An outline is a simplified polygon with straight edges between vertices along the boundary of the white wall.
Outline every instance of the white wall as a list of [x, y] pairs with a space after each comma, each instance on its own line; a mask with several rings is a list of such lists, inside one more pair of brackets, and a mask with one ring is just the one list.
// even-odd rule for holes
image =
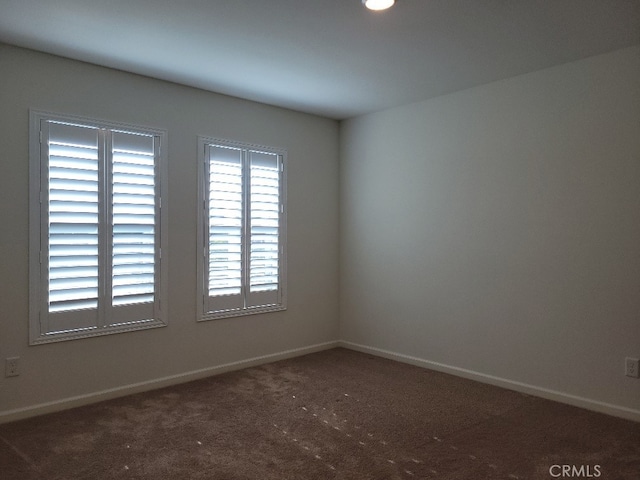
[[598, 409], [640, 419], [640, 381], [623, 376], [624, 356], [640, 356], [640, 47], [635, 47], [422, 102], [345, 121], [341, 130], [341, 338], [362, 348], [420, 363]]
[[[249, 359], [336, 341], [338, 325], [338, 122], [254, 103], [0, 44], [0, 297], [0, 359], [19, 355], [22, 374], [11, 379], [0, 375], [0, 420], [15, 418], [47, 409], [28, 410], [33, 406], [89, 395], [88, 401], [98, 392]], [[28, 112], [30, 108], [168, 129], [169, 137], [169, 327], [159, 329], [28, 347]], [[288, 154], [288, 311], [200, 323], [196, 323], [196, 212], [197, 134], [286, 148]]]

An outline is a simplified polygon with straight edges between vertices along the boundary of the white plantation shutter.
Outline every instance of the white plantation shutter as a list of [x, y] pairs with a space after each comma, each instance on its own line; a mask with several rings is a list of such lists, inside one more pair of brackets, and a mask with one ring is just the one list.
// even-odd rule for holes
[[44, 172], [48, 187], [46, 191], [47, 226], [44, 230], [44, 240], [48, 245], [48, 300], [45, 305], [50, 315], [50, 329], [65, 330], [96, 328], [98, 323], [97, 311], [99, 292], [99, 187], [101, 172], [98, 146], [99, 129], [46, 122], [43, 126], [45, 136], [48, 140], [48, 161]]
[[203, 155], [203, 194], [204, 214], [200, 227], [204, 241], [204, 283], [201, 290], [205, 300], [202, 315], [203, 319], [281, 309], [285, 308], [284, 283], [284, 152], [250, 148], [240, 143], [212, 141], [200, 138]]
[[155, 238], [156, 209], [155, 192], [155, 155], [154, 136], [134, 134], [125, 132], [113, 132], [112, 137], [112, 214], [111, 291], [112, 305], [120, 308], [113, 321], [124, 322], [152, 318], [156, 279], [155, 272], [156, 257]]
[[279, 234], [280, 202], [280, 183], [279, 154], [254, 151], [249, 151], [250, 175], [250, 246], [248, 306], [275, 304], [278, 302], [279, 264], [280, 253]]
[[209, 218], [208, 247], [208, 294], [210, 298], [208, 308], [225, 310], [241, 308], [243, 304], [242, 295], [243, 272], [242, 265], [243, 248], [242, 244], [243, 228], [243, 153], [241, 149], [221, 146], [209, 146], [208, 214]]
[[38, 223], [32, 222], [32, 232], [38, 231], [39, 241], [31, 251], [37, 254], [40, 287], [32, 286], [32, 297], [37, 300], [37, 316], [32, 314], [32, 341], [37, 343], [45, 336], [64, 338], [89, 334], [139, 328], [144, 325], [161, 326], [159, 288], [161, 251], [159, 229], [160, 201], [158, 176], [160, 133], [118, 129], [103, 125], [76, 123], [61, 118], [55, 119], [42, 114], [34, 114], [31, 122], [39, 126], [38, 155], [32, 154], [32, 165], [37, 166], [37, 182], [40, 192], [37, 211]]

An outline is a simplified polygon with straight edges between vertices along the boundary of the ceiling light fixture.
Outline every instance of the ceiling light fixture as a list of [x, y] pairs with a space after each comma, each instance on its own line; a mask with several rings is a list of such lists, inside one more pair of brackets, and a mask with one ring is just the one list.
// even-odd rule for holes
[[391, 7], [395, 4], [395, 0], [362, 0], [363, 5], [367, 8], [371, 10], [378, 11], [385, 10]]

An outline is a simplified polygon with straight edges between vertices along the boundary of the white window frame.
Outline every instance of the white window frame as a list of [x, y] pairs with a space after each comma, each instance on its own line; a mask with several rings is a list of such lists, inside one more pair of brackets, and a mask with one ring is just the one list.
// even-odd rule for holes
[[[198, 136], [198, 198], [197, 263], [197, 321], [204, 321], [287, 310], [287, 285], [286, 240], [287, 226], [286, 177], [287, 152], [283, 149], [254, 144], [202, 136]], [[279, 247], [277, 301], [259, 305], [248, 306], [249, 276], [249, 262], [250, 238], [246, 235], [249, 230], [247, 218], [250, 214], [250, 207], [245, 205], [243, 216], [242, 255], [242, 306], [229, 306], [224, 297], [217, 297], [222, 300], [216, 308], [211, 308], [209, 293], [209, 164], [208, 153], [210, 147], [224, 147], [242, 150], [243, 177], [242, 182], [243, 203], [247, 205], [250, 192], [248, 174], [249, 152], [273, 154], [278, 156], [279, 172], [279, 205], [278, 243]]]
[[[168, 298], [168, 286], [167, 269], [168, 264], [167, 171], [167, 144], [168, 134], [166, 130], [119, 123], [72, 115], [30, 110], [29, 115], [30, 209], [29, 230], [29, 301], [30, 345], [34, 345], [167, 326]], [[49, 286], [48, 263], [49, 253], [48, 224], [49, 220], [48, 203], [48, 183], [49, 149], [48, 140], [42, 132], [47, 130], [47, 122], [99, 129], [99, 139], [108, 139], [98, 146], [106, 151], [112, 147], [108, 142], [114, 132], [121, 132], [125, 135], [131, 134], [153, 136], [154, 151], [154, 180], [155, 184], [154, 205], [154, 289], [152, 307], [145, 310], [152, 310], [151, 318], [137, 318], [136, 305], [126, 311], [134, 314], [134, 318], [125, 318], [116, 313], [105, 317], [102, 305], [111, 300], [110, 279], [105, 280], [103, 267], [99, 267], [101, 281], [109, 286], [98, 294], [98, 308], [74, 311], [73, 315], [82, 323], [84, 317], [93, 316], [98, 319], [94, 326], [65, 329], [56, 328], [50, 320], [48, 292]], [[99, 226], [111, 221], [108, 203], [105, 193], [99, 195]], [[99, 255], [107, 259], [113, 247], [111, 240], [105, 239], [105, 226], [100, 226], [98, 236], [100, 245], [107, 245], [105, 253], [100, 250]], [[113, 180], [107, 173], [99, 177], [100, 190], [104, 192], [106, 183]], [[104, 165], [111, 153], [99, 155], [99, 165]]]

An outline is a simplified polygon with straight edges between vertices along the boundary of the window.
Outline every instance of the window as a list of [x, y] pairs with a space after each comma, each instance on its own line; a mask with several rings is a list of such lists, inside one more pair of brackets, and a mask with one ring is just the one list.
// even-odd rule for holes
[[166, 283], [165, 279], [166, 235], [161, 199], [166, 190], [163, 153], [166, 148], [166, 132], [152, 129], [133, 127], [67, 116], [32, 111], [30, 138], [30, 340], [32, 344], [162, 326], [166, 325]]
[[198, 317], [203, 320], [286, 309], [286, 287], [285, 243], [286, 227], [285, 191], [285, 151], [275, 149], [199, 137], [200, 210], [199, 219], [198, 252], [203, 252], [198, 264]]

